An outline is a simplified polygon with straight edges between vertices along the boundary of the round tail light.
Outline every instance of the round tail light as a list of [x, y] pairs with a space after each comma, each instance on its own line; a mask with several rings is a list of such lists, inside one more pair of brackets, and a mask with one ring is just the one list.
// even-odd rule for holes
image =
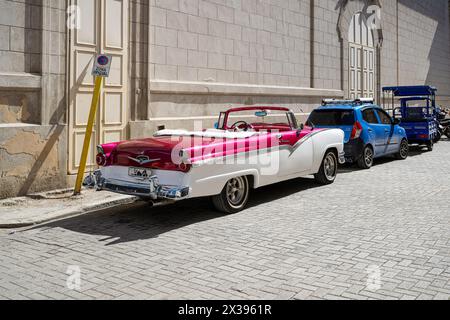
[[107, 160], [105, 155], [103, 154], [98, 154], [96, 157], [96, 162], [98, 166], [102, 166], [106, 165]]
[[178, 166], [178, 167], [181, 171], [186, 173], [190, 171], [191, 167], [191, 165], [183, 163]]

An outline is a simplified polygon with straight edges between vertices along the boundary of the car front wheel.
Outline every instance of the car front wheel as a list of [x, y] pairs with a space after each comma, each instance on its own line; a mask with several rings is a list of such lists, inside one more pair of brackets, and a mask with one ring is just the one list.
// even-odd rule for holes
[[325, 156], [321, 166], [320, 170], [315, 176], [316, 181], [319, 183], [324, 185], [331, 184], [335, 181], [337, 175], [338, 167], [338, 161], [336, 156], [334, 152], [330, 151], [325, 155]]
[[232, 214], [240, 212], [244, 209], [248, 202], [250, 189], [249, 184], [247, 177], [238, 177], [232, 179], [228, 181], [226, 185], [220, 194], [216, 196], [212, 197], [212, 201], [215, 208], [219, 211], [228, 214]]
[[373, 166], [374, 160], [374, 152], [371, 146], [366, 146], [363, 151], [363, 153], [361, 157], [358, 162], [358, 166], [362, 169], [369, 169]]

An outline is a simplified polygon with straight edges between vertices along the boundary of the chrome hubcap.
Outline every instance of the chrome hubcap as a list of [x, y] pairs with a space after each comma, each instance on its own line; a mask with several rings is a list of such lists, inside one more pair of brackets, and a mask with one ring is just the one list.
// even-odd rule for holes
[[328, 180], [332, 180], [335, 179], [337, 166], [335, 158], [332, 154], [329, 154], [326, 158], [324, 162], [324, 172]]
[[369, 148], [367, 148], [364, 156], [365, 158], [366, 165], [369, 166], [372, 164], [373, 160], [373, 153], [371, 149]]
[[246, 195], [246, 187], [244, 179], [240, 177], [241, 178], [235, 178], [230, 180], [227, 184], [227, 198], [230, 204], [234, 206], [237, 206], [241, 204]]

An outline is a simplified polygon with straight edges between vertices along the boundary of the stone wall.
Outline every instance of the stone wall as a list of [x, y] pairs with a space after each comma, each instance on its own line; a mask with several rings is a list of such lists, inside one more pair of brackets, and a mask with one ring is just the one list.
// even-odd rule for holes
[[[205, 126], [209, 126], [217, 113], [231, 106], [250, 104], [284, 105], [308, 112], [321, 102], [322, 97], [343, 97], [338, 37], [334, 37], [338, 15], [333, 11], [334, 5], [329, 1], [293, 1], [253, 0], [239, 1], [217, 0], [156, 0], [150, 2], [150, 63], [149, 108], [147, 126], [149, 132], [164, 123], [168, 127], [191, 127], [193, 120], [203, 120]], [[311, 90], [306, 93], [301, 89], [310, 87], [331, 89], [321, 96], [323, 92]], [[317, 19], [310, 19], [311, 10], [315, 12]], [[141, 129], [143, 121], [135, 125]]]
[[35, 0], [16, 1], [0, 0], [0, 198], [27, 194], [33, 192], [64, 187], [66, 183], [67, 166], [66, 95], [66, 28], [65, 19], [67, 1]]
[[382, 10], [384, 42], [381, 52], [382, 59], [381, 68], [382, 85], [415, 85], [428, 84], [438, 87], [438, 101], [444, 105], [450, 105], [450, 38], [449, 5], [447, 0], [398, 0], [398, 8], [396, 1], [384, 1]]
[[146, 119], [148, 114], [148, 84], [149, 66], [148, 62], [149, 54], [149, 0], [134, 0], [130, 2], [130, 37], [129, 42], [130, 72], [129, 76], [130, 82], [129, 88], [130, 106], [129, 115], [131, 120]]
[[400, 26], [399, 35], [399, 56], [400, 82], [405, 85], [426, 83], [438, 87], [438, 96], [440, 100], [450, 105], [450, 39], [448, 11], [448, 2], [444, 0], [411, 1], [401, 0], [399, 7]]
[[150, 22], [151, 41], [150, 58], [153, 79], [252, 84], [309, 87], [310, 81], [309, 40], [310, 36], [309, 1], [260, 1], [256, 0], [238, 1], [168, 0], [157, 0], [152, 2]]
[[41, 20], [42, 18], [42, 5], [37, 1], [0, 1], [0, 71], [9, 72], [18, 72], [39, 73], [41, 70], [41, 34], [40, 30], [42, 26]]
[[[449, 13], [447, 0], [405, 0], [393, 1], [359, 0], [130, 0], [129, 87], [129, 138], [148, 136], [161, 124], [169, 128], [193, 128], [195, 121], [202, 121], [203, 126], [210, 126], [216, 121], [217, 113], [231, 106], [256, 104], [281, 105], [292, 108], [301, 120], [326, 97], [344, 97], [348, 90], [348, 29], [351, 17], [358, 11], [365, 10], [371, 5], [382, 5], [382, 29], [376, 32], [378, 80], [378, 86], [427, 83], [439, 87], [439, 102], [450, 106], [450, 60]], [[36, 0], [0, 0], [0, 188], [2, 197], [63, 186], [67, 186], [67, 136], [67, 44], [66, 9], [70, 1]]]

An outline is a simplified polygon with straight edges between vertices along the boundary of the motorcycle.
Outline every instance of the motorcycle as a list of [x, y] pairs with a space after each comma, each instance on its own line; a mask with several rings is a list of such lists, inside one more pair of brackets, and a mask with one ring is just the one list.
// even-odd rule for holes
[[437, 118], [438, 122], [439, 132], [441, 136], [445, 135], [446, 137], [450, 139], [450, 118], [446, 118], [449, 113], [449, 112], [447, 109], [446, 111], [440, 110], [438, 113]]
[[442, 134], [446, 136], [450, 139], [450, 119], [441, 120], [439, 125], [442, 131]]

